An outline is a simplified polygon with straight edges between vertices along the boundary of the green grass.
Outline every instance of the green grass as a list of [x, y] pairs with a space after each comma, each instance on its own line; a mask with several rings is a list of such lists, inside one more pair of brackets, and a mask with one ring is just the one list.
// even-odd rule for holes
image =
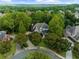
[[44, 47], [46, 47], [46, 45], [42, 40], [39, 44], [39, 46]]
[[0, 59], [5, 59], [5, 57], [4, 56], [0, 54]]

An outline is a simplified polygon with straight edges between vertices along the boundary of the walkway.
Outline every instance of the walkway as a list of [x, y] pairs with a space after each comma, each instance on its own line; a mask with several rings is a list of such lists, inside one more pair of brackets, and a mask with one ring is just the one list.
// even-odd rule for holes
[[30, 47], [35, 47], [31, 42], [29, 39], [27, 42], [27, 45]]

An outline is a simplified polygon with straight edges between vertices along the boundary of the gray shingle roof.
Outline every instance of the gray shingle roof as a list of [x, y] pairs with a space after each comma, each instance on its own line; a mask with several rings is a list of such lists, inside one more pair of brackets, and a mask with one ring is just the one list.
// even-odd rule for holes
[[43, 28], [48, 28], [48, 25], [45, 23], [39, 23], [35, 24], [36, 25], [32, 28], [34, 29], [36, 26], [38, 29]]
[[72, 26], [66, 28], [66, 30], [65, 35], [68, 36], [69, 36], [76, 40], [79, 40], [79, 26], [73, 26], [71, 27]]
[[4, 37], [6, 33], [6, 31], [0, 31], [0, 39], [2, 40]]
[[45, 23], [38, 23], [34, 25], [33, 30], [40, 33], [46, 33], [44, 32], [48, 31], [48, 25]]

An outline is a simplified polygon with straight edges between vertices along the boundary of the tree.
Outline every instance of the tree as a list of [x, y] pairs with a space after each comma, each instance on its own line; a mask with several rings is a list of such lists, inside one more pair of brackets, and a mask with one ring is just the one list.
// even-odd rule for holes
[[37, 13], [32, 14], [33, 23], [38, 23], [43, 21], [44, 12], [40, 11], [35, 12]]
[[79, 58], [79, 43], [76, 43], [74, 46], [73, 50], [73, 54], [75, 57], [77, 59]]
[[23, 22], [23, 25], [26, 29], [27, 32], [29, 30], [29, 26], [30, 26], [32, 21], [31, 17], [27, 16], [26, 13], [22, 12], [16, 12], [15, 15], [15, 19], [14, 17], [15, 23], [14, 21], [15, 26], [15, 30], [16, 32], [20, 30], [18, 30], [19, 28], [19, 24], [21, 23], [22, 24]]
[[48, 48], [53, 48], [54, 47], [56, 42], [59, 38], [60, 37], [53, 33], [48, 33], [45, 38], [44, 41]]
[[29, 35], [30, 39], [34, 45], [37, 45], [35, 46], [39, 45], [40, 41], [41, 42], [42, 37], [39, 33], [35, 32]]
[[26, 29], [22, 21], [20, 21], [19, 26], [19, 31], [17, 32], [21, 33], [25, 33], [26, 31]]
[[3, 29], [8, 31], [12, 31], [14, 27], [14, 19], [12, 19], [12, 13], [7, 13], [1, 17], [0, 16], [0, 21], [1, 29], [0, 27], [1, 31]]
[[48, 55], [44, 53], [38, 51], [36, 52], [31, 52], [23, 59], [50, 59], [52, 58]]
[[53, 49], [55, 49], [55, 51], [59, 52], [63, 51], [61, 52], [66, 52], [71, 45], [68, 41], [60, 38], [60, 37], [53, 33], [48, 33], [48, 35], [46, 35], [46, 37], [44, 41], [48, 48]]
[[75, 25], [75, 24], [77, 20], [74, 15], [71, 11], [69, 12], [70, 11], [66, 11], [65, 14], [65, 28], [67, 25], [71, 25], [71, 26]]
[[50, 13], [47, 12], [49, 11], [44, 11], [43, 18], [42, 22], [44, 22], [48, 24], [49, 22], [52, 18], [52, 14]]
[[29, 38], [28, 39], [28, 35], [27, 37], [24, 33], [19, 33], [16, 37], [15, 42], [21, 46], [21, 48], [26, 47], [27, 47], [27, 43], [26, 43]]
[[64, 19], [63, 15], [59, 14], [54, 14], [52, 19], [49, 23], [49, 31], [59, 36], [62, 36], [64, 29], [64, 20], [62, 19]]

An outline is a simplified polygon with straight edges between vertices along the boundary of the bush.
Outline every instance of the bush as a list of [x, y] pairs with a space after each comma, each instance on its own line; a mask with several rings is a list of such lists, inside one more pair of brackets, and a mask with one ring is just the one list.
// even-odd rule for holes
[[37, 44], [38, 46], [41, 41], [42, 37], [39, 33], [35, 32], [31, 34], [30, 33], [29, 37], [33, 44], [37, 46]]
[[43, 53], [39, 52], [31, 52], [27, 55], [28, 56], [23, 59], [52, 59], [49, 57], [50, 56]]
[[26, 47], [27, 47], [27, 43], [26, 43], [29, 38], [27, 37], [29, 36], [24, 35], [26, 34], [20, 33], [16, 36], [15, 42], [21, 46], [21, 48]]
[[79, 59], [79, 44], [75, 44], [75, 47], [73, 49], [73, 54], [76, 59]]

